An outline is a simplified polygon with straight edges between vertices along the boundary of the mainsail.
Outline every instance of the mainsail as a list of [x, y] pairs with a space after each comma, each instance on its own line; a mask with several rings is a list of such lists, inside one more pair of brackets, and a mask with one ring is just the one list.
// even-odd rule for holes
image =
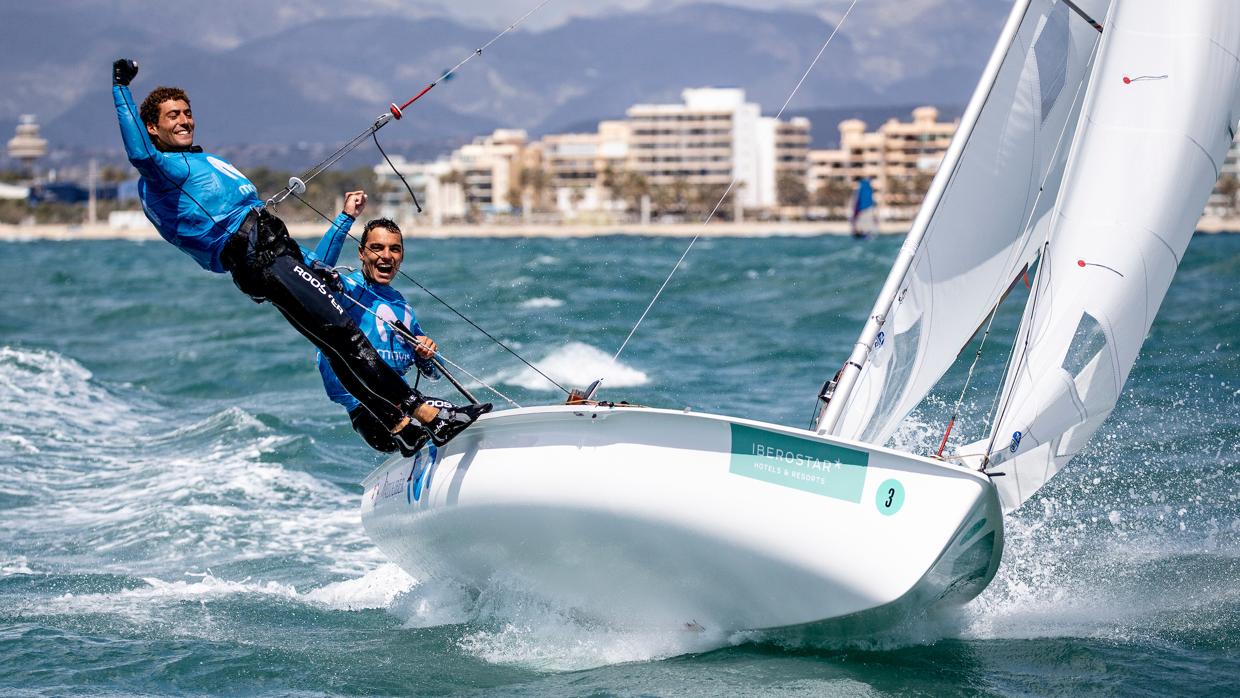
[[949, 368], [959, 352], [1038, 251], [1060, 183], [1070, 139], [1080, 112], [1091, 63], [1101, 35], [1081, 14], [1103, 19], [1107, 0], [1077, 0], [1073, 6], [1060, 0], [1018, 0], [959, 128], [863, 334], [841, 374], [834, 398], [824, 406], [816, 427], [821, 432], [882, 444]]
[[1220, 0], [1170, 4], [1157, 0], [1122, 0], [1112, 11], [1064, 181], [1059, 206], [1021, 326], [991, 438], [959, 449], [967, 463], [985, 458], [1004, 505], [1010, 511], [1020, 505], [1081, 450], [1114, 407], [1219, 173], [1240, 112], [1240, 2]]

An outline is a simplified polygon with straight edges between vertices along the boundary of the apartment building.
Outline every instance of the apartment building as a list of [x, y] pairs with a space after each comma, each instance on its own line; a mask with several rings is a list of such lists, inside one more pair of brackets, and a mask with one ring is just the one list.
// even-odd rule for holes
[[596, 133], [549, 134], [530, 146], [539, 152], [539, 162], [556, 209], [566, 214], [572, 214], [581, 211], [597, 211], [612, 207], [607, 188], [606, 173], [622, 172], [627, 166], [631, 128], [628, 122], [613, 120], [600, 122]]
[[[527, 132], [516, 129], [498, 129], [490, 135], [478, 138], [454, 151], [448, 156], [433, 162], [410, 162], [398, 157], [392, 158], [392, 164], [405, 178], [436, 226], [446, 219], [458, 219], [477, 214], [507, 213], [520, 206], [520, 174], [536, 151], [527, 149]], [[373, 167], [382, 191], [380, 198], [380, 214], [398, 221], [414, 219], [415, 210], [403, 185], [385, 161]]]
[[695, 88], [683, 90], [681, 104], [637, 104], [625, 112], [631, 129], [628, 169], [643, 176], [652, 187], [666, 187], [681, 182], [691, 185], [727, 185], [737, 178], [737, 196], [744, 207], [761, 206], [759, 159], [759, 136], [760, 106], [745, 101], [745, 91], [735, 88]]
[[839, 123], [840, 147], [836, 149], [810, 150], [808, 154], [810, 189], [817, 191], [830, 186], [853, 188], [861, 178], [870, 178], [878, 203], [889, 209], [888, 214], [911, 215], [907, 209], [917, 206], [925, 189], [940, 164], [958, 124], [954, 122], [939, 122], [937, 108], [923, 105], [913, 110], [911, 123], [890, 119], [875, 131], [867, 132], [865, 123], [854, 118]]

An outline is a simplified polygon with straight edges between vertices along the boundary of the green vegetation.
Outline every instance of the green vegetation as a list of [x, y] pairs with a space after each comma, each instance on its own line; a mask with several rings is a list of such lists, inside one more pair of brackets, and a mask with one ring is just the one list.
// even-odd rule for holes
[[[319, 175], [309, 184], [307, 192], [301, 198], [331, 219], [338, 213], [344, 192], [364, 189], [374, 198], [379, 189], [373, 170], [368, 167], [338, 172], [329, 170]], [[0, 201], [0, 224], [16, 224], [30, 222], [41, 224], [84, 224], [87, 214], [87, 203], [46, 202], [32, 206], [25, 201]], [[280, 191], [294, 173], [258, 167], [246, 173], [264, 199]], [[278, 214], [287, 222], [309, 222], [321, 220], [316, 212], [291, 197], [280, 207]], [[97, 205], [97, 220], [105, 223], [110, 212], [139, 210], [140, 206], [137, 201], [98, 200]], [[104, 166], [99, 174], [102, 184], [111, 184], [133, 178], [132, 170]], [[0, 182], [24, 182], [28, 180], [20, 173], [0, 170]]]

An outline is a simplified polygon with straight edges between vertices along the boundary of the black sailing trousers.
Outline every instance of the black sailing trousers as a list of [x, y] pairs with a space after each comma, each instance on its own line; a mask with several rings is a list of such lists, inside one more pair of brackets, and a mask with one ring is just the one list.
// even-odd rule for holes
[[384, 362], [350, 316], [330, 286], [303, 258], [299, 246], [291, 239], [283, 222], [265, 210], [252, 211], [240, 228], [226, 244], [221, 259], [240, 290], [257, 302], [270, 301], [292, 326], [322, 352], [345, 388], [386, 428], [391, 430], [405, 417], [402, 403], [411, 402], [404, 408], [410, 410], [420, 397], [397, 372]]

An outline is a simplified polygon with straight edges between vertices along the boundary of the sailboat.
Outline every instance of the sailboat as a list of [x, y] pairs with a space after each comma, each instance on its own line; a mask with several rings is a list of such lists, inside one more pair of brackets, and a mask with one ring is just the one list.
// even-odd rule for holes
[[858, 183], [852, 199], [850, 222], [850, 229], [852, 237], [860, 239], [865, 239], [877, 233], [879, 229], [878, 211], [876, 205], [872, 184], [869, 178], [862, 178]]
[[[447, 578], [481, 589], [495, 582], [512, 583], [603, 621], [629, 625], [737, 630], [806, 626], [869, 634], [929, 608], [965, 603], [982, 592], [996, 573], [1004, 546], [1003, 515], [1018, 507], [1083, 448], [1114, 406], [1223, 162], [1240, 110], [1240, 3], [1205, 0], [1170, 7], [1159, 0], [1017, 0], [941, 166], [850, 357], [819, 394], [822, 405], [813, 429], [801, 429], [736, 417], [602, 403], [520, 408], [487, 415], [448, 446], [385, 462], [365, 479], [360, 513], [368, 534], [388, 556], [418, 579]], [[883, 446], [1026, 273], [1034, 276], [992, 422], [975, 430], [988, 436], [937, 459]]]

